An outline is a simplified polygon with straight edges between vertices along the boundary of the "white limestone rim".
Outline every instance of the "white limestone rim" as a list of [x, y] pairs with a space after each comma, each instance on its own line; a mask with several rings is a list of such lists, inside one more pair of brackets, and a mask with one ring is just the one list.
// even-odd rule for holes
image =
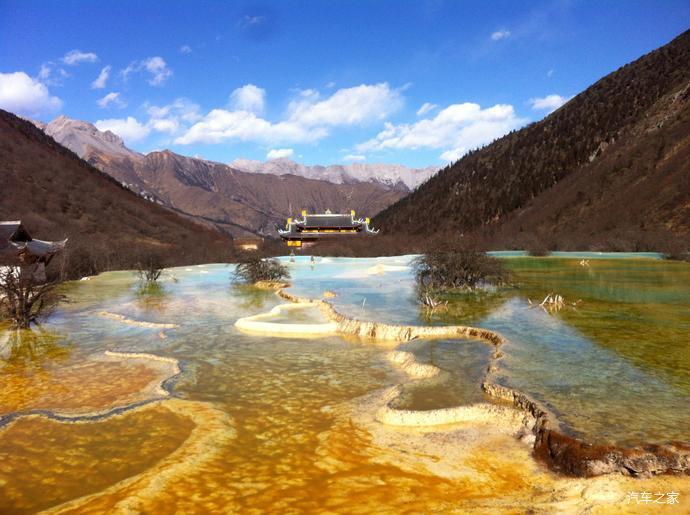
[[383, 405], [376, 411], [375, 418], [378, 422], [389, 426], [408, 427], [432, 427], [468, 423], [483, 423], [500, 424], [510, 427], [515, 427], [515, 424], [520, 424], [524, 417], [523, 413], [512, 407], [504, 406], [483, 402], [447, 408], [428, 410], [412, 410], [391, 408], [391, 404], [401, 393], [401, 384], [389, 389], [383, 396]]
[[436, 377], [441, 371], [438, 367], [430, 364], [425, 364], [417, 362], [414, 354], [408, 351], [394, 350], [385, 354], [388, 361], [398, 366], [399, 367], [412, 378], [421, 379]]
[[124, 352], [105, 350], [105, 356], [117, 358], [123, 360], [138, 360], [136, 359], [147, 360], [168, 364], [171, 368], [171, 372], [169, 376], [161, 380], [156, 384], [155, 391], [156, 394], [161, 397], [168, 397], [172, 394], [162, 386], [165, 382], [181, 373], [180, 363], [178, 359], [148, 353], [132, 352]]
[[174, 329], [179, 327], [179, 324], [167, 323], [161, 323], [141, 321], [128, 318], [124, 315], [103, 310], [96, 313], [101, 317], [120, 322], [129, 325], [138, 327], [158, 329]]
[[341, 273], [335, 276], [337, 278], [342, 278], [359, 279], [369, 278], [372, 276], [377, 276], [384, 275], [390, 272], [399, 272], [411, 270], [411, 267], [406, 265], [390, 265], [379, 263], [365, 269], [357, 270], [353, 270]]
[[78, 409], [54, 409], [44, 408], [0, 414], [0, 422], [9, 419], [11, 424], [16, 420], [27, 417], [42, 417], [65, 423], [89, 423], [130, 411], [144, 405], [173, 397], [170, 391], [164, 387], [165, 383], [181, 373], [180, 363], [178, 359], [148, 353], [132, 352], [124, 352], [107, 350], [102, 354], [92, 355], [89, 359], [95, 361], [129, 361], [136, 360], [151, 361], [169, 369], [165, 376], [154, 380], [142, 388], [139, 393], [150, 392], [144, 398], [127, 403], [82, 411]]
[[[453, 424], [494, 422], [500, 417], [512, 419], [516, 416], [516, 410], [489, 403], [477, 403], [453, 407], [430, 410], [418, 410], [400, 409], [392, 407], [392, 402], [401, 395], [403, 385], [398, 385], [389, 389], [383, 396], [383, 404], [377, 411], [375, 417], [377, 421], [386, 425], [408, 427], [432, 427]], [[432, 378], [440, 374], [441, 370], [433, 365], [418, 363], [413, 353], [407, 351], [395, 350], [385, 354], [388, 361], [399, 367], [413, 380]]]
[[274, 307], [268, 312], [241, 318], [234, 323], [235, 327], [244, 332], [255, 334], [260, 334], [266, 336], [287, 336], [303, 338], [311, 338], [315, 337], [335, 335], [338, 330], [338, 324], [334, 322], [308, 324], [308, 323], [291, 324], [276, 322], [263, 321], [282, 314], [280, 313], [304, 309], [313, 309], [313, 306], [308, 304], [285, 303]]

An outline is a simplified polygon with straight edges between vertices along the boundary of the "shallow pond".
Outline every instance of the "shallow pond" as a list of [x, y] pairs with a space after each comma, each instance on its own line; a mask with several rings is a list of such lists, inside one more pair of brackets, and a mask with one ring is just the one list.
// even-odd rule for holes
[[[130, 381], [115, 381], [113, 374], [143, 374], [142, 370], [124, 367], [110, 373], [105, 365], [83, 364], [104, 351], [142, 352], [179, 359], [183, 371], [168, 387], [184, 410], [165, 412], [165, 402], [151, 410], [107, 418], [87, 427], [34, 417], [22, 418], [0, 430], [0, 457], [14, 455], [16, 459], [0, 461], [0, 511], [30, 512], [111, 488], [119, 480], [152, 469], [182, 436], [170, 437], [177, 425], [189, 434], [189, 402], [211, 406], [210, 411], [195, 415], [225, 443], [203, 447], [207, 460], [171, 480], [166, 497], [150, 509], [170, 507], [193, 494], [207, 510], [240, 511], [247, 508], [282, 510], [345, 509], [353, 499], [378, 499], [391, 507], [402, 484], [426, 485], [429, 493], [451, 501], [458, 492], [434, 479], [412, 474], [372, 458], [368, 434], [337, 418], [339, 408], [375, 390], [401, 382], [401, 373], [384, 358], [388, 349], [335, 336], [313, 339], [259, 336], [241, 333], [234, 326], [236, 319], [268, 311], [282, 302], [274, 293], [231, 285], [232, 265], [208, 265], [168, 269], [158, 289], [141, 289], [131, 272], [114, 272], [64, 286], [69, 302], [64, 304], [31, 337], [0, 329], [0, 372], [8, 406], [30, 406], [32, 388], [41, 388], [41, 407], [49, 409], [52, 391], [56, 407], [67, 393], [61, 382], [65, 369], [89, 378], [83, 383], [104, 389], [101, 396], [127, 397], [119, 391]], [[581, 266], [579, 259], [510, 257], [504, 260], [513, 273], [513, 287], [492, 294], [450, 296], [447, 311], [431, 313], [419, 308], [409, 256], [369, 259], [317, 258], [313, 264], [307, 257], [281, 258], [291, 268], [292, 293], [320, 299], [327, 290], [337, 295], [329, 300], [339, 311], [356, 318], [406, 324], [469, 324], [495, 329], [508, 338], [500, 365], [499, 381], [530, 394], [551, 408], [570, 432], [590, 440], [633, 444], [646, 441], [690, 440], [687, 425], [690, 415], [690, 265], [645, 259], [598, 259]], [[399, 348], [443, 370], [436, 378], [405, 385], [397, 406], [424, 410], [486, 400], [479, 386], [493, 349], [483, 342], [459, 340], [412, 341]], [[562, 295], [571, 305], [552, 313], [535, 306], [550, 291]], [[276, 322], [323, 321], [319, 313], [282, 314]], [[99, 509], [113, 509], [117, 493], [95, 505]], [[81, 481], [84, 469], [92, 470], [93, 481]]]
[[[448, 295], [448, 309], [433, 313], [420, 309], [411, 269], [375, 273], [382, 263], [398, 266], [409, 265], [414, 257], [380, 258], [357, 261], [359, 267], [353, 270], [339, 260], [313, 265], [302, 257], [290, 264], [296, 280], [291, 292], [316, 298], [325, 290], [338, 291], [338, 297], [330, 300], [340, 311], [356, 318], [406, 324], [463, 324], [480, 326], [499, 331], [510, 341], [502, 349], [506, 356], [501, 362], [500, 382], [529, 394], [557, 413], [567, 432], [591, 441], [632, 445], [640, 443], [690, 439], [687, 423], [690, 419], [690, 263], [664, 261], [627, 254], [615, 258], [597, 253], [574, 253], [572, 258], [556, 257], [532, 258], [510, 254], [502, 261], [511, 273], [511, 286], [492, 293]], [[538, 306], [549, 293], [562, 295], [566, 306], [555, 312]], [[472, 361], [472, 370], [482, 352], [472, 352], [472, 360], [458, 356], [455, 360], [456, 373], [468, 376], [462, 364]], [[426, 362], [439, 362], [443, 357], [430, 358], [428, 353], [419, 357]], [[415, 407], [429, 409], [428, 400]], [[449, 370], [447, 361], [439, 367]]]

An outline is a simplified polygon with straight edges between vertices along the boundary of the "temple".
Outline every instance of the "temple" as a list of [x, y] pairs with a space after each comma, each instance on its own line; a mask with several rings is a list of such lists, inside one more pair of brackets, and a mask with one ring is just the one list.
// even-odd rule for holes
[[0, 267], [20, 267], [22, 277], [31, 276], [37, 283], [46, 281], [45, 269], [55, 255], [65, 248], [67, 239], [55, 242], [33, 239], [20, 221], [0, 221]]
[[322, 214], [309, 214], [303, 210], [301, 219], [288, 218], [284, 229], [276, 225], [280, 237], [290, 246], [302, 247], [303, 242], [313, 242], [325, 238], [340, 236], [365, 235], [372, 235], [379, 232], [369, 226], [370, 218], [356, 219], [354, 209], [348, 214], [335, 214], [327, 210]]

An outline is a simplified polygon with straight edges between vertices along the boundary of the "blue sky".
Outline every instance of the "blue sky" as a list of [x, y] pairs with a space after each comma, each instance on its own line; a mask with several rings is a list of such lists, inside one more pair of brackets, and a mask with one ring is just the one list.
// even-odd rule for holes
[[543, 116], [609, 72], [666, 43], [690, 26], [690, 4], [687, 0], [627, 1], [355, 1], [205, 2], [0, 0], [0, 107], [45, 121], [61, 114], [90, 121], [121, 135], [130, 147], [143, 152], [164, 148], [227, 163], [237, 158], [262, 159], [284, 156], [309, 164], [356, 162], [391, 162], [414, 166], [438, 165]]

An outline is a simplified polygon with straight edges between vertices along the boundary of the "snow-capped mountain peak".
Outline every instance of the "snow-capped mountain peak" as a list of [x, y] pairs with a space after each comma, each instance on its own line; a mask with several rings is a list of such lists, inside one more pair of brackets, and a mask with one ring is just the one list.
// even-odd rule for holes
[[298, 163], [286, 158], [279, 158], [263, 162], [244, 159], [237, 159], [228, 164], [232, 167], [242, 171], [278, 175], [291, 174], [311, 179], [322, 180], [338, 184], [346, 184], [354, 182], [377, 182], [393, 187], [404, 185], [405, 189], [411, 190], [427, 180], [438, 171], [438, 167], [430, 167], [418, 169], [410, 168], [396, 164], [380, 164], [358, 163], [346, 165], [315, 165], [311, 166]]

